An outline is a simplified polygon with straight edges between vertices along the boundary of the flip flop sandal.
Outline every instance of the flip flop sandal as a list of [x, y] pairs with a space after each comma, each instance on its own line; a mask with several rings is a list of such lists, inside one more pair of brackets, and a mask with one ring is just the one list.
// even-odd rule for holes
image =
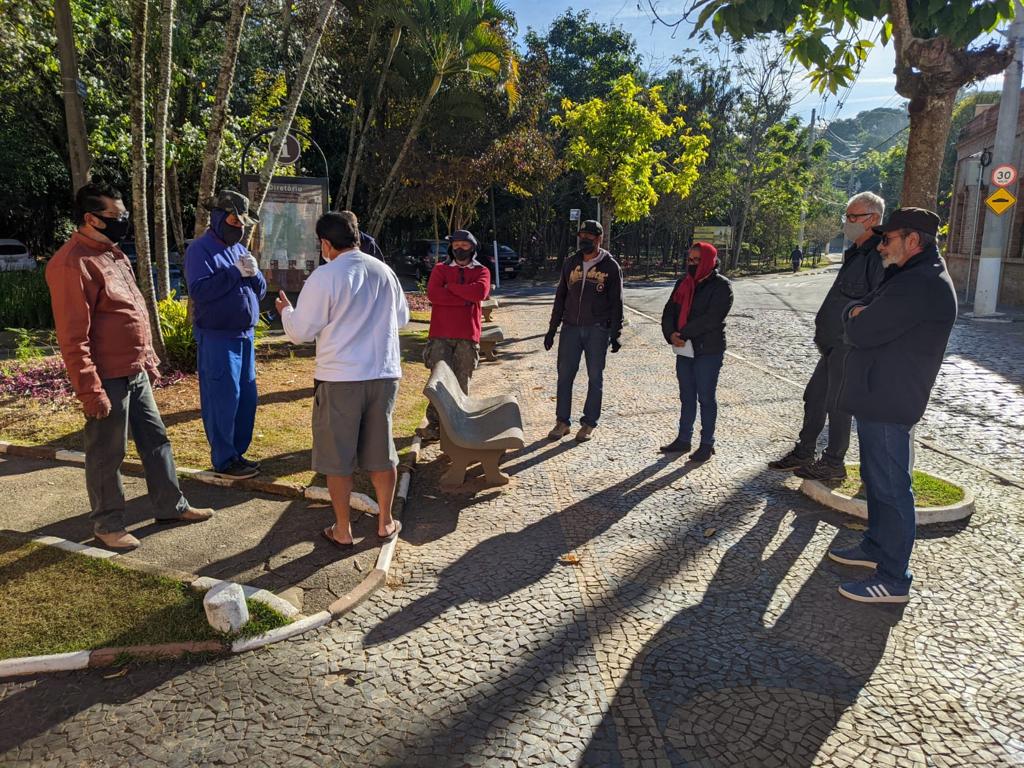
[[[350, 542], [338, 542], [333, 535], [334, 527], [333, 524], [330, 528], [321, 530], [321, 536], [324, 538], [336, 547], [340, 549], [349, 549], [353, 548], [355, 544], [354, 541]], [[327, 532], [331, 530], [331, 534]]]
[[386, 536], [377, 535], [378, 541], [385, 542], [389, 542], [393, 539], [397, 539], [401, 531], [401, 520], [394, 520], [394, 529]]

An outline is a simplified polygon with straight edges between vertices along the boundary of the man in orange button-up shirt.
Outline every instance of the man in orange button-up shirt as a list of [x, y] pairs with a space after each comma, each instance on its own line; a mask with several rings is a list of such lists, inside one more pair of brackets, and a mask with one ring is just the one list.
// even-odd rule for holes
[[119, 469], [127, 449], [127, 432], [129, 424], [144, 467], [148, 491], [158, 522], [181, 523], [203, 522], [212, 516], [212, 510], [192, 508], [183, 495], [178, 482], [171, 447], [151, 389], [151, 379], [157, 380], [159, 360], [154, 352], [146, 307], [127, 257], [116, 245], [128, 231], [129, 215], [117, 190], [105, 185], [87, 184], [76, 193], [75, 210], [79, 228], [51, 259], [46, 270], [60, 349], [73, 387], [85, 414], [85, 475], [96, 539], [112, 550], [129, 550], [139, 546], [139, 540], [125, 530], [125, 497]]

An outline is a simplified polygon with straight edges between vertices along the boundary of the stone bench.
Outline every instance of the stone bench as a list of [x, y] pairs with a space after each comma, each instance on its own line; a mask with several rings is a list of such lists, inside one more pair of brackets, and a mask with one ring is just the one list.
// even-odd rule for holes
[[497, 361], [496, 345], [504, 339], [503, 332], [499, 325], [494, 324], [482, 327], [480, 342], [480, 350], [483, 357], [489, 361]]
[[500, 306], [498, 299], [491, 298], [482, 302], [481, 307], [483, 315], [483, 320], [486, 322], [492, 322], [492, 312]]
[[482, 464], [488, 485], [503, 485], [509, 483], [509, 477], [499, 471], [499, 465], [506, 450], [521, 449], [524, 445], [522, 418], [517, 400], [511, 395], [476, 398], [465, 395], [449, 365], [441, 360], [434, 368], [423, 392], [439, 414], [441, 450], [451, 459], [451, 465], [441, 479], [442, 486], [450, 488], [463, 485], [468, 467], [478, 463]]

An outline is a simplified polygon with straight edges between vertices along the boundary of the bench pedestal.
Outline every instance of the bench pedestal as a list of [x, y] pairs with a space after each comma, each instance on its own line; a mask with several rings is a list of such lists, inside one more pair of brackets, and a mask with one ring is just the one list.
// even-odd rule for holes
[[473, 464], [480, 463], [484, 471], [488, 485], [492, 486], [507, 485], [510, 481], [509, 476], [501, 472], [498, 468], [506, 449], [483, 450], [479, 449], [464, 449], [454, 444], [442, 424], [440, 432], [440, 442], [442, 451], [449, 457], [451, 464], [442, 476], [441, 481], [442, 486], [446, 488], [454, 488], [464, 484], [467, 471]]

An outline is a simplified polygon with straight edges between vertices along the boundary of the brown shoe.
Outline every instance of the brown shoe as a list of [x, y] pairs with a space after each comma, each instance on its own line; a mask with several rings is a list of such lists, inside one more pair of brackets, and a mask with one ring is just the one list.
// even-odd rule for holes
[[108, 549], [120, 551], [130, 551], [136, 549], [140, 544], [139, 540], [125, 530], [121, 530], [113, 532], [103, 533], [98, 532], [94, 533], [95, 539]]
[[559, 440], [565, 436], [568, 435], [571, 430], [570, 425], [564, 422], [557, 421], [555, 426], [548, 434], [549, 439], [554, 440]]
[[160, 524], [170, 525], [171, 524], [191, 524], [204, 522], [212, 518], [213, 514], [213, 509], [209, 508], [194, 508], [190, 506], [179, 517], [173, 518], [159, 518], [155, 521]]
[[586, 424], [582, 424], [575, 437], [576, 442], [581, 443], [586, 442], [592, 439], [591, 437], [594, 427]]

